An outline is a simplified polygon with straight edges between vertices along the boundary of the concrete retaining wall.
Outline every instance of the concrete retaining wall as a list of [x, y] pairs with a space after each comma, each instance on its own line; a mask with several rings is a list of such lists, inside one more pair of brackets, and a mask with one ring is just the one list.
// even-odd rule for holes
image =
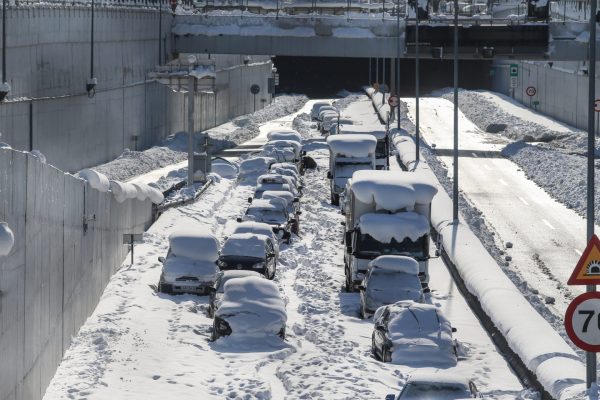
[[[94, 309], [108, 281], [127, 253], [127, 246], [122, 244], [123, 233], [142, 232], [152, 222], [151, 201], [128, 200], [119, 204], [110, 193], [99, 193], [83, 181], [50, 166], [40, 163], [37, 158], [19, 151], [0, 149], [0, 221], [7, 221], [15, 235], [15, 244], [10, 254], [0, 258], [0, 400], [32, 400], [41, 399], [72, 338]], [[84, 216], [91, 217], [95, 215], [95, 220], [88, 221], [88, 228], [84, 229]]]
[[[588, 76], [580, 71], [579, 63], [552, 63], [552, 68], [548, 62], [513, 62], [519, 66], [518, 86], [514, 89], [514, 98], [525, 105], [536, 109], [541, 112], [573, 126], [587, 130], [587, 114]], [[510, 87], [509, 68], [509, 62], [498, 62], [494, 64], [493, 90], [511, 96], [513, 92]], [[528, 86], [536, 87], [536, 95], [530, 98], [525, 92]], [[596, 76], [596, 92], [599, 93], [600, 83]], [[539, 102], [538, 106], [534, 106], [535, 101]]]
[[[113, 6], [96, 7], [94, 21], [94, 75], [98, 80], [95, 97], [89, 98], [84, 89], [90, 75], [91, 57], [91, 9], [86, 6], [43, 5], [24, 7], [11, 6], [7, 12], [7, 81], [13, 86], [8, 102], [0, 104], [0, 142], [6, 142], [21, 150], [37, 149], [46, 155], [49, 163], [67, 171], [74, 171], [109, 161], [119, 156], [125, 148], [141, 150], [150, 147], [169, 135], [185, 129], [187, 121], [184, 96], [147, 79], [148, 73], [160, 62], [165, 62], [170, 54], [170, 31], [172, 17], [166, 5], [161, 20], [157, 8], [132, 8]], [[242, 56], [213, 56], [216, 61], [218, 86], [210, 107], [211, 99], [202, 106], [197, 100], [199, 113], [201, 107], [208, 108], [198, 117], [197, 129], [204, 129], [253, 110], [253, 97], [248, 89], [253, 82], [259, 84], [264, 91], [256, 97], [265, 97], [267, 77], [271, 74], [270, 58], [256, 57], [248, 66], [244, 65]], [[159, 21], [162, 22], [162, 53], [159, 57]], [[257, 101], [257, 109], [262, 108], [263, 102]]]

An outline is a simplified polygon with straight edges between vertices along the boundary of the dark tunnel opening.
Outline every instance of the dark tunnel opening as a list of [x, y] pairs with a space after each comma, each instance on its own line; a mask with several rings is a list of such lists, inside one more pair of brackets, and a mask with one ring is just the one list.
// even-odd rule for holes
[[[376, 82], [376, 71], [378, 65], [379, 73], [379, 82], [383, 82], [384, 70], [384, 60], [356, 58], [308, 57], [291, 57], [279, 56], [274, 59], [280, 78], [280, 82], [277, 92], [282, 93], [303, 93], [312, 98], [335, 97], [340, 90], [359, 91], [368, 83], [370, 73], [371, 83]], [[424, 95], [432, 91], [453, 86], [453, 60], [420, 59], [420, 92]], [[460, 60], [459, 65], [459, 87], [469, 89], [491, 89], [491, 77], [490, 73], [492, 62], [487, 60]], [[415, 90], [415, 59], [403, 59], [400, 64], [400, 91], [402, 96], [414, 96]], [[385, 83], [390, 84], [390, 59], [385, 59]], [[395, 92], [394, 88], [390, 89]]]

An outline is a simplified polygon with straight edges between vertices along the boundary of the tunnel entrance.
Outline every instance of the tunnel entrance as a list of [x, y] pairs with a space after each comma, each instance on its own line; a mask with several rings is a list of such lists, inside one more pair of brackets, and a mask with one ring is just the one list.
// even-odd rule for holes
[[[383, 82], [385, 64], [385, 83], [390, 84], [390, 59], [376, 61], [376, 59], [354, 58], [312, 57], [287, 57], [279, 56], [274, 59], [280, 78], [278, 92], [293, 93], [302, 93], [314, 98], [335, 97], [340, 90], [358, 91], [369, 82], [369, 71], [371, 83], [376, 82], [377, 66], [379, 70], [379, 82]], [[453, 86], [453, 60], [444, 60], [422, 59], [420, 63], [420, 90], [422, 95], [435, 90]], [[459, 87], [469, 89], [491, 89], [491, 80], [492, 62], [487, 60], [460, 60], [459, 65]], [[403, 59], [400, 65], [401, 73], [400, 91], [402, 96], [414, 96], [415, 86], [415, 59]], [[369, 61], [372, 66], [369, 70]]]

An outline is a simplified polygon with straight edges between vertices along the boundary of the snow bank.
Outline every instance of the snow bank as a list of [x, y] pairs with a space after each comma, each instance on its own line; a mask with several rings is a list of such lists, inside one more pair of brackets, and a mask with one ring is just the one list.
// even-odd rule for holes
[[412, 212], [403, 212], [395, 214], [387, 214], [371, 213], [365, 214], [360, 217], [359, 222], [361, 229], [361, 233], [369, 235], [379, 242], [384, 243], [390, 243], [394, 240], [400, 242], [408, 238], [412, 241], [416, 241], [421, 237], [429, 233], [430, 226], [429, 222], [425, 216]]
[[254, 336], [277, 335], [284, 326], [287, 320], [284, 301], [280, 298], [279, 289], [275, 283], [259, 277], [247, 277], [228, 280], [224, 287], [223, 301], [216, 313], [217, 316], [226, 320], [232, 330], [232, 335], [240, 334]]
[[14, 235], [12, 231], [6, 222], [0, 222], [0, 256], [5, 256], [9, 254], [14, 244]]
[[265, 258], [265, 242], [266, 238], [265, 236], [251, 233], [236, 233], [229, 236], [223, 245], [221, 252], [221, 256], [245, 256], [250, 257]]
[[411, 257], [390, 255], [383, 255], [385, 256], [380, 256], [373, 260], [369, 263], [369, 267], [381, 269], [415, 275], [419, 274], [419, 265], [417, 261]]
[[[441, 238], [441, 244], [458, 271], [470, 293], [477, 297], [484, 311], [491, 319], [506, 339], [513, 350], [551, 396], [559, 400], [585, 399], [585, 367], [575, 352], [540, 314], [535, 310], [518, 289], [503, 272], [496, 262], [462, 220], [457, 223], [452, 222], [452, 202], [445, 190], [441, 190], [432, 203], [431, 221]], [[436, 179], [433, 173], [425, 162], [413, 163], [415, 170]], [[408, 162], [414, 161], [414, 144], [411, 139], [412, 150], [399, 152], [400, 157], [408, 156]], [[403, 140], [405, 151], [409, 148]], [[437, 186], [442, 188], [438, 181]]]
[[378, 141], [371, 135], [361, 134], [355, 134], [345, 135], [341, 134], [339, 135], [329, 136], [327, 139], [327, 143], [334, 155], [350, 157], [368, 157], [374, 153]]
[[242, 179], [254, 174], [263, 174], [267, 172], [272, 164], [275, 162], [275, 159], [271, 157], [255, 157], [253, 158], [247, 159], [241, 162], [239, 166], [239, 177]]
[[113, 180], [110, 180], [110, 190], [113, 194], [118, 203], [122, 203], [128, 199], [132, 199], [137, 197], [137, 187], [129, 183], [122, 182]]
[[31, 155], [32, 155], [38, 159], [41, 163], [46, 164], [47, 160], [45, 156], [41, 151], [35, 149], [31, 151]]
[[98, 172], [91, 169], [85, 169], [78, 172], [78, 177], [87, 181], [91, 187], [101, 192], [108, 192], [110, 188], [110, 184], [108, 178], [103, 174]]
[[171, 253], [177, 257], [182, 257], [190, 259], [217, 263], [219, 248], [219, 240], [209, 232], [200, 229], [195, 230], [183, 230], [172, 233], [169, 237], [170, 249]]
[[238, 174], [238, 168], [235, 164], [231, 163], [226, 160], [218, 159], [219, 158], [212, 160], [211, 167], [211, 171], [216, 174], [226, 179], [235, 179]]

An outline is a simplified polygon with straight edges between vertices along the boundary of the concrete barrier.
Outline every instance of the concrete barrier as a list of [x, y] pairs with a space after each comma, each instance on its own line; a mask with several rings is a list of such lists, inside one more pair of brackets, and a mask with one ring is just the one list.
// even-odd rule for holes
[[0, 220], [8, 222], [15, 236], [15, 243], [9, 255], [0, 258], [0, 400], [32, 400], [41, 399], [72, 338], [94, 309], [108, 281], [127, 254], [129, 248], [122, 244], [123, 233], [143, 232], [152, 222], [152, 206], [150, 201], [127, 200], [119, 204], [110, 192], [103, 193], [93, 189], [86, 182], [41, 162], [30, 154], [8, 149], [0, 149]]

